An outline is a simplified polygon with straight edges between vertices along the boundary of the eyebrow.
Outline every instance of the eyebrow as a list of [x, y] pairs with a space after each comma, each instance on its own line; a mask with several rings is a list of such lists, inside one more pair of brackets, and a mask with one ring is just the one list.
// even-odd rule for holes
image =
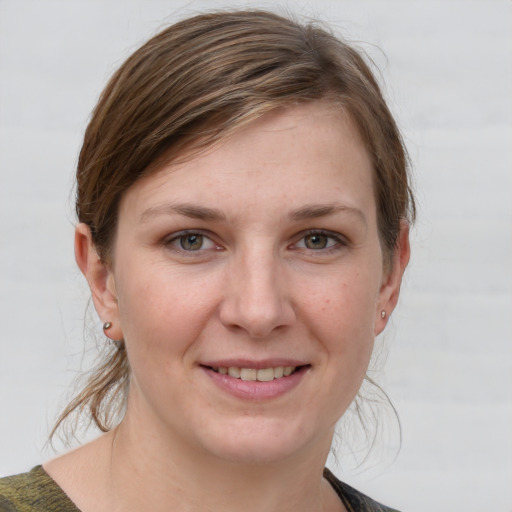
[[345, 212], [357, 216], [367, 226], [367, 222], [364, 213], [359, 209], [345, 205], [336, 203], [323, 205], [307, 205], [296, 210], [290, 213], [290, 218], [295, 221], [314, 219], [334, 214], [340, 212]]
[[227, 219], [226, 218], [223, 212], [217, 209], [204, 207], [187, 203], [181, 203], [179, 204], [172, 204], [154, 207], [152, 207], [144, 211], [141, 215], [141, 221], [143, 222], [154, 216], [164, 214], [177, 214], [194, 219], [216, 221]]
[[[144, 211], [141, 215], [141, 221], [144, 222], [154, 216], [176, 214], [195, 219], [213, 221], [226, 221], [226, 216], [220, 209], [205, 207], [188, 203], [178, 203], [152, 207]], [[289, 218], [294, 221], [300, 221], [319, 218], [334, 214], [340, 212], [345, 212], [356, 216], [366, 225], [366, 218], [362, 211], [356, 208], [341, 204], [335, 203], [331, 204], [315, 205], [317, 204], [306, 205], [290, 213]]]

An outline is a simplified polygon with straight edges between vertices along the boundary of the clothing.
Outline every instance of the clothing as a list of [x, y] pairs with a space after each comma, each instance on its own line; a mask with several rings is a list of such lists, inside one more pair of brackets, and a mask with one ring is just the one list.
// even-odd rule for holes
[[324, 477], [330, 484], [338, 495], [345, 506], [348, 512], [399, 512], [396, 510], [382, 505], [336, 478], [329, 469], [324, 468]]
[[79, 512], [79, 510], [63, 491], [41, 466], [35, 466], [30, 472], [0, 479], [0, 512]]
[[[80, 512], [79, 510], [57, 484], [46, 472], [41, 466], [35, 466], [30, 472], [0, 479], [0, 512]], [[381, 505], [339, 480], [327, 469], [324, 469], [324, 476], [334, 489], [349, 512], [398, 512], [393, 509], [388, 508]]]

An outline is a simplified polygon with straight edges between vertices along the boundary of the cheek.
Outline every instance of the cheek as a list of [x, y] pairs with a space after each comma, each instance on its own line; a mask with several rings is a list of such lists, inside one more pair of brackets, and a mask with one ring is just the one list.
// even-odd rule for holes
[[[366, 374], [374, 345], [374, 337], [373, 333], [375, 294], [369, 293], [367, 286], [355, 287], [353, 281], [340, 279], [337, 283], [309, 295], [303, 306], [308, 312], [308, 321], [310, 332], [316, 341], [319, 367], [322, 373], [322, 383], [321, 387], [323, 395], [322, 407], [331, 412], [333, 424], [343, 415], [356, 395]], [[319, 406], [320, 395], [316, 395], [309, 405], [313, 409]]]
[[210, 295], [206, 287], [191, 286], [189, 280], [180, 280], [177, 276], [167, 279], [164, 273], [154, 269], [144, 272], [139, 271], [131, 273], [134, 277], [130, 279], [124, 277], [120, 280], [124, 285], [119, 288], [118, 301], [121, 321], [127, 347], [132, 349], [132, 353], [150, 349], [153, 355], [162, 350], [184, 351], [201, 330], [211, 307], [207, 299]]
[[330, 389], [331, 400], [341, 407], [341, 415], [357, 392], [367, 371], [374, 344], [375, 307], [378, 294], [375, 286], [371, 286], [376, 280], [363, 279], [354, 272], [352, 277], [332, 280], [329, 285], [307, 296], [303, 306], [308, 312], [308, 322], [314, 336], [318, 343], [325, 362], [326, 376], [325, 389]]
[[190, 377], [186, 370], [192, 348], [199, 337], [204, 324], [204, 305], [197, 296], [197, 291], [189, 289], [185, 286], [170, 285], [163, 280], [151, 279], [151, 273], [146, 273], [145, 279], [131, 280], [119, 292], [119, 307], [128, 358], [132, 373], [132, 387], [139, 390], [131, 395], [137, 397], [144, 396], [146, 401], [158, 409], [159, 400], [174, 402], [179, 397], [169, 398], [169, 390], [179, 382], [184, 385]]
[[[331, 279], [328, 285], [313, 291], [309, 288], [309, 294], [306, 290], [301, 294], [304, 298], [302, 303], [304, 311], [308, 311], [308, 316], [318, 330], [324, 334], [323, 338], [343, 339], [348, 344], [357, 343], [364, 339], [373, 340], [375, 313], [378, 295], [378, 289], [355, 272], [352, 276], [335, 278]], [[343, 351], [343, 346], [338, 348]]]

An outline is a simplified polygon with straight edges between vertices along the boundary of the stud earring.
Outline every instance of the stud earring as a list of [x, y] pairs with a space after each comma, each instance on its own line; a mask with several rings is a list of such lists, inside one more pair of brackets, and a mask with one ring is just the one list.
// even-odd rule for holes
[[381, 313], [381, 318], [384, 319], [386, 318], [386, 311], [382, 310]]
[[[107, 336], [114, 345], [116, 345], [117, 349], [120, 351], [124, 350], [125, 346], [124, 345], [124, 341], [123, 339], [117, 340], [113, 339], [108, 336]], [[104, 331], [106, 331], [112, 327], [112, 324], [109, 320], [102, 325]]]

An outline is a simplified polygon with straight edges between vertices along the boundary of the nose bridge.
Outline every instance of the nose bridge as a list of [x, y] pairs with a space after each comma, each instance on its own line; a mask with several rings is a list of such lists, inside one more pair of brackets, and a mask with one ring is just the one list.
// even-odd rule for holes
[[259, 338], [264, 337], [271, 333], [275, 328], [288, 325], [293, 321], [294, 315], [290, 299], [286, 276], [279, 255], [266, 243], [247, 245], [240, 249], [234, 257], [231, 263], [221, 311], [221, 320], [227, 325], [234, 326], [244, 329], [252, 337]]

